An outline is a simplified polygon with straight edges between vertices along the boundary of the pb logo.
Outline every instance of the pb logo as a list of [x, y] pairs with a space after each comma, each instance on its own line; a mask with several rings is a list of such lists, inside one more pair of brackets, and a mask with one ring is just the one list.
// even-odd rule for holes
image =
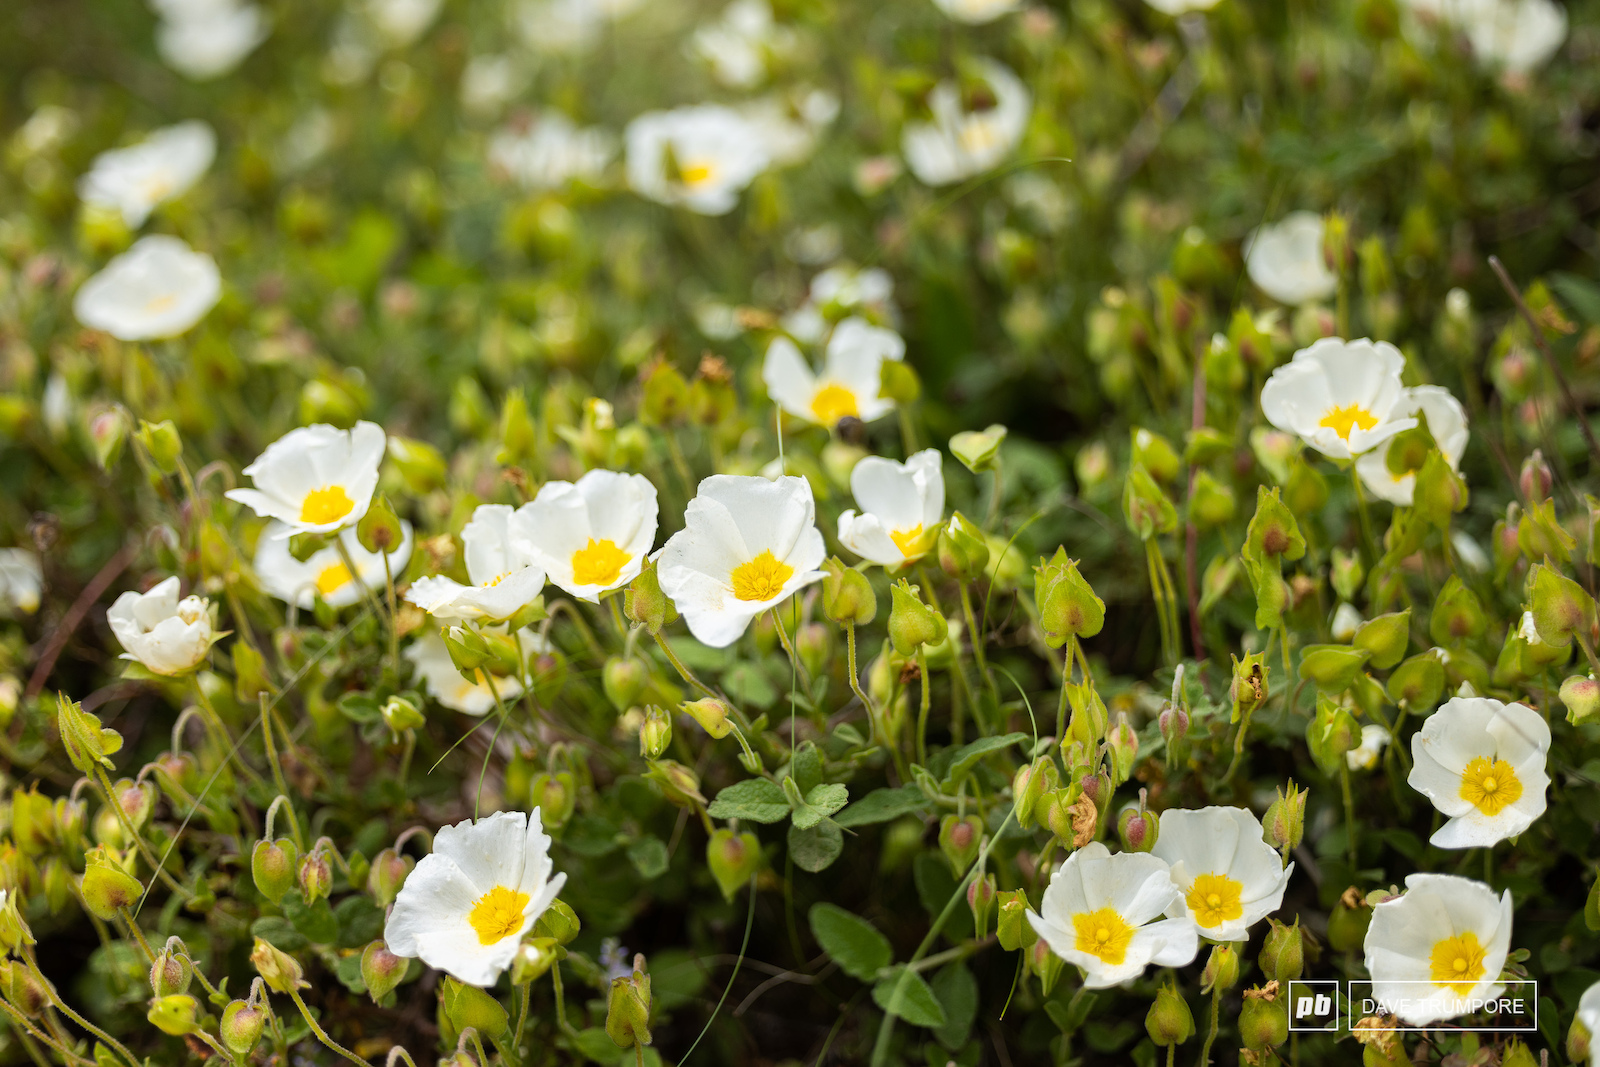
[[1289, 1029], [1304, 1032], [1336, 1031], [1338, 1016], [1338, 981], [1292, 980], [1288, 984], [1288, 1002], [1290, 1009]]

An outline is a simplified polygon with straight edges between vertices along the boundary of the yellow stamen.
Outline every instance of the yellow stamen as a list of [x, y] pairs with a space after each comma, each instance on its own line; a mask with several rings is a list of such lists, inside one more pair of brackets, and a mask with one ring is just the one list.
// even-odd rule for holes
[[1186, 902], [1198, 925], [1204, 928], [1213, 928], [1225, 922], [1239, 919], [1242, 914], [1242, 886], [1240, 882], [1222, 874], [1207, 873], [1196, 876], [1186, 896]]
[[323, 568], [319, 572], [315, 580], [315, 584], [321, 595], [325, 598], [352, 580], [353, 576], [348, 568], [342, 561]]
[[520, 932], [523, 923], [524, 911], [530, 899], [529, 894], [501, 886], [497, 886], [476, 901], [468, 917], [469, 923], [477, 933], [481, 944], [489, 945]]
[[999, 136], [992, 121], [970, 120], [961, 128], [958, 138], [964, 151], [974, 154], [984, 152], [994, 147], [999, 142]]
[[1523, 787], [1510, 764], [1498, 758], [1492, 761], [1485, 757], [1477, 757], [1468, 763], [1462, 772], [1462, 781], [1459, 796], [1472, 804], [1485, 815], [1493, 817], [1518, 800], [1522, 794]]
[[623, 568], [632, 561], [632, 556], [621, 549], [610, 539], [597, 540], [590, 538], [586, 546], [574, 552], [571, 562], [575, 583], [583, 585], [608, 585], [616, 580]]
[[1091, 913], [1081, 913], [1073, 916], [1073, 924], [1076, 937], [1075, 946], [1078, 950], [1092, 955], [1113, 966], [1120, 965], [1123, 961], [1135, 930], [1113, 908], [1107, 907]]
[[691, 188], [697, 187], [713, 180], [716, 174], [716, 168], [714, 164], [708, 161], [697, 161], [680, 166], [680, 175], [682, 184]]
[[1430, 977], [1432, 981], [1461, 995], [1467, 994], [1486, 971], [1484, 960], [1486, 950], [1480, 943], [1475, 933], [1469, 931], [1457, 937], [1444, 938], [1436, 943], [1430, 955]]
[[324, 525], [339, 521], [353, 510], [354, 504], [342, 486], [330, 485], [311, 491], [304, 499], [300, 518], [302, 522], [314, 525]]
[[812, 398], [811, 407], [813, 415], [819, 423], [832, 428], [842, 417], [859, 417], [859, 404], [854, 392], [847, 387], [835, 382], [829, 382], [820, 386]]
[[924, 532], [923, 524], [918, 524], [912, 528], [901, 530], [894, 530], [890, 532], [891, 539], [908, 559], [922, 554], [922, 543]]
[[151, 298], [145, 305], [145, 311], [152, 314], [162, 312], [169, 309], [176, 304], [177, 300], [176, 296], [172, 294], [165, 294]]
[[1348, 441], [1353, 428], [1358, 427], [1363, 430], [1369, 430], [1377, 425], [1378, 418], [1358, 404], [1351, 404], [1343, 407], [1331, 407], [1319, 422], [1320, 426], [1333, 428], [1340, 438]]
[[736, 598], [746, 601], [765, 601], [777, 597], [790, 577], [794, 575], [794, 568], [777, 559], [770, 550], [765, 550], [755, 558], [734, 568], [730, 576], [730, 582]]

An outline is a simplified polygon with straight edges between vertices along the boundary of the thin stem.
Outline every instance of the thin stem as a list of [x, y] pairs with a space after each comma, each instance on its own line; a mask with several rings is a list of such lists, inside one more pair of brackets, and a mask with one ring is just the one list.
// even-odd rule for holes
[[1071, 683], [1075, 650], [1077, 639], [1075, 634], [1069, 634], [1063, 668], [1063, 676], [1058, 705], [1056, 736], [1058, 746], [1064, 743], [1067, 719], [1068, 697], [1068, 687]]
[[155, 954], [148, 943], [139, 927], [135, 918], [126, 908], [118, 909], [118, 913], [122, 918], [130, 935], [137, 943], [148, 961], [153, 963], [155, 959]]
[[373, 1067], [369, 1062], [335, 1042], [322, 1028], [314, 1018], [297, 990], [292, 988], [287, 992], [307, 1022], [314, 1035], [326, 1046], [349, 1061], [362, 1067]]
[[289, 790], [283, 773], [272, 732], [270, 706], [267, 693], [263, 692], [258, 695], [263, 743], [277, 792], [282, 796], [287, 796]]
[[669, 661], [687, 684], [709, 697], [721, 699], [718, 693], [702, 682], [686, 667], [673, 651], [666, 639], [660, 632], [652, 634], [658, 645]]
[[810, 682], [809, 673], [800, 660], [778, 610], [776, 606], [769, 610], [775, 624], [777, 635], [795, 670], [808, 686]]
[[133, 825], [117, 799], [103, 766], [94, 764], [95, 782], [105, 801], [112, 809], [125, 834], [132, 840], [155, 874], [175, 892], [187, 900], [193, 899], [193, 894], [189, 892], [167, 873], [159, 860], [155, 857], [139, 832]]
[[41, 987], [54, 1007], [72, 1021], [122, 1056], [134, 1067], [141, 1067], [140, 1062], [126, 1047], [106, 1032], [89, 1021], [69, 1006], [61, 999], [54, 986], [43, 974], [38, 967], [33, 949], [29, 948], [26, 952], [24, 958], [27, 967]]
[[1374, 565], [1380, 557], [1376, 547], [1377, 542], [1374, 536], [1369, 512], [1361, 479], [1353, 463], [1348, 469], [1354, 492], [1364, 550]]
[[986, 529], [993, 526], [1000, 509], [1003, 495], [1003, 487], [1001, 461], [998, 451], [994, 456], [992, 471], [992, 486], [990, 500], [984, 524]]
[[1219, 1022], [1219, 1004], [1222, 993], [1222, 989], [1214, 989], [1211, 1003], [1209, 1032], [1204, 1042], [1198, 1063], [1198, 1067], [1208, 1067], [1210, 1060], [1210, 1050], [1218, 1034]]
[[513, 1044], [519, 1051], [521, 1048], [525, 1025], [529, 1012], [529, 1007], [531, 999], [531, 982], [526, 982], [515, 988], [520, 992], [520, 1004], [513, 1039]]
[[916, 754], [918, 764], [926, 766], [926, 730], [931, 704], [931, 680], [926, 655], [926, 645], [919, 645], [917, 651], [917, 659], [920, 675], [920, 700], [917, 725]]
[[198, 705], [201, 709], [202, 717], [213, 736], [214, 741], [222, 748], [224, 760], [233, 762], [251, 783], [257, 785], [265, 784], [264, 779], [244, 761], [227, 727], [213, 705], [196, 673], [191, 676]]
[[394, 578], [391, 567], [388, 550], [384, 550], [382, 554], [386, 582], [385, 587], [389, 623], [389, 649], [391, 665], [398, 679], [400, 672], [398, 614], [396, 599]]
[[1357, 831], [1348, 762], [1341, 758], [1339, 765], [1342, 795], [1346, 816], [1347, 842], [1352, 876], [1354, 876], [1359, 868], [1357, 841]]
[[958, 584], [959, 595], [968, 632], [975, 665], [986, 686], [999, 702], [997, 684], [988, 672], [983, 637], [977, 625], [971, 601], [968, 582], [961, 580]]
[[550, 970], [552, 981], [558, 1029], [569, 1037], [576, 1038], [577, 1032], [567, 1020], [564, 999], [564, 990], [559, 961]]

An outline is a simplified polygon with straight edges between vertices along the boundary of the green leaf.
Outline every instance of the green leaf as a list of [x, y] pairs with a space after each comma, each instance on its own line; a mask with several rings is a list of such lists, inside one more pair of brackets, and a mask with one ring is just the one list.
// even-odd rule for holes
[[842, 851], [843, 835], [839, 827], [830, 820], [818, 823], [809, 829], [802, 829], [791, 825], [787, 839], [789, 851], [796, 865], [809, 872], [815, 873], [825, 869], [835, 861]]
[[925, 810], [928, 802], [922, 791], [914, 785], [908, 785], [897, 788], [880, 788], [846, 808], [837, 815], [835, 822], [842, 827], [852, 827], [875, 824], [889, 821], [904, 815]]
[[790, 814], [790, 806], [780, 787], [765, 778], [752, 778], [735, 784], [720, 791], [707, 810], [711, 817], [719, 819], [737, 818], [760, 823], [776, 823]]
[[872, 981], [892, 960], [892, 948], [887, 938], [867, 920], [833, 904], [824, 902], [813, 905], [808, 916], [811, 930], [818, 943], [846, 974], [863, 981]]
[[895, 968], [874, 986], [872, 996], [879, 1007], [913, 1025], [929, 1028], [944, 1027], [948, 1021], [945, 1010], [928, 985], [919, 975], [900, 966]]
[[726, 693], [743, 707], [770, 708], [779, 695], [776, 687], [755, 664], [741, 663], [730, 668], [722, 675], [721, 684]]
[[629, 859], [641, 877], [647, 881], [656, 879], [667, 872], [669, 859], [666, 844], [652, 834], [640, 839], [629, 846], [627, 852]]
[[353, 895], [340, 902], [332, 911], [339, 927], [335, 946], [339, 948], [359, 948], [382, 936], [385, 919], [384, 913], [367, 895]]
[[961, 748], [954, 755], [941, 787], [946, 792], [951, 792], [973, 769], [986, 756], [1012, 745], [1031, 740], [1029, 735], [1020, 732], [998, 736], [981, 738]]
[[807, 740], [796, 749], [791, 764], [790, 772], [803, 794], [808, 794], [823, 781], [823, 762], [821, 754], [814, 742]]
[[336, 976], [343, 985], [352, 993], [358, 996], [364, 995], [368, 991], [361, 974], [361, 954], [355, 953], [339, 958], [335, 970]]
[[308, 947], [310, 943], [287, 919], [281, 916], [266, 916], [256, 920], [251, 927], [251, 934], [286, 952], [294, 952]]
[[291, 892], [284, 897], [281, 906], [285, 916], [301, 934], [314, 944], [331, 944], [336, 940], [339, 932], [338, 923], [326, 899], [321, 899], [312, 905], [307, 906], [299, 892]]
[[793, 820], [796, 827], [803, 830], [808, 829], [840, 810], [848, 801], [848, 790], [843, 784], [822, 784], [814, 786], [806, 796], [805, 806], [794, 811]]
[[935, 1030], [935, 1037], [947, 1050], [957, 1050], [966, 1042], [977, 1014], [979, 995], [978, 983], [965, 964], [958, 961], [948, 965], [938, 972], [931, 983], [931, 988], [946, 1014], [947, 1022]]

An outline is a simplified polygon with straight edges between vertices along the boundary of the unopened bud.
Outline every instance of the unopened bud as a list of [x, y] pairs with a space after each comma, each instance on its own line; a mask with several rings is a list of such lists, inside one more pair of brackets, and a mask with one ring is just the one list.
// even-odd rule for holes
[[390, 554], [397, 551], [405, 539], [405, 528], [384, 494], [379, 492], [357, 525], [357, 540], [367, 552]]
[[1047, 997], [1059, 979], [1065, 962], [1051, 950], [1046, 942], [1039, 940], [1033, 944], [1026, 954], [1029, 968], [1039, 978], [1043, 992]]
[[996, 925], [997, 940], [1005, 951], [1014, 951], [1023, 948], [1031, 948], [1038, 939], [1037, 933], [1026, 917], [1029, 905], [1025, 890], [1018, 889], [997, 892], [998, 915]]
[[1316, 713], [1307, 727], [1307, 741], [1312, 757], [1326, 774], [1336, 774], [1343, 756], [1358, 745], [1359, 728], [1349, 709], [1323, 694], [1319, 694]]
[[794, 636], [794, 643], [797, 656], [805, 670], [813, 677], [824, 674], [831, 660], [833, 645], [833, 632], [821, 623], [812, 622], [801, 625]]
[[1152, 1042], [1159, 1047], [1168, 1047], [1184, 1043], [1192, 1037], [1195, 1029], [1193, 1015], [1187, 1003], [1179, 992], [1172, 986], [1163, 984], [1158, 990], [1154, 1001], [1146, 1016], [1145, 1025]]
[[651, 705], [645, 708], [644, 717], [639, 734], [641, 756], [650, 760], [658, 760], [670, 745], [672, 737], [672, 729], [671, 718], [662, 707]]
[[306, 904], [312, 904], [328, 896], [331, 889], [332, 869], [325, 850], [320, 848], [315, 848], [303, 857], [298, 868], [298, 883]]
[[519, 946], [511, 964], [511, 977], [513, 985], [525, 985], [540, 978], [554, 966], [563, 955], [563, 951], [551, 937], [534, 937], [523, 941]]
[[1520, 471], [1519, 484], [1523, 498], [1531, 505], [1541, 503], [1549, 494], [1552, 483], [1552, 472], [1540, 449], [1536, 449], [1524, 462]]
[[987, 937], [991, 923], [995, 916], [998, 900], [997, 884], [993, 873], [989, 873], [980, 878], [973, 879], [969, 884], [967, 891], [967, 900], [974, 923], [975, 936], [981, 939]]
[[558, 945], [566, 945], [580, 933], [581, 924], [571, 906], [557, 898], [536, 922], [532, 932], [536, 936], [552, 938]]
[[707, 846], [707, 860], [708, 866], [725, 899], [731, 900], [736, 893], [747, 884], [761, 865], [762, 855], [759, 839], [753, 833], [745, 832], [737, 834], [723, 827], [712, 834]]
[[958, 878], [964, 875], [976, 857], [982, 843], [983, 823], [976, 815], [962, 817], [952, 814], [944, 816], [940, 823], [939, 844], [940, 848]]
[[644, 956], [637, 955], [632, 976], [613, 978], [610, 989], [605, 1027], [606, 1033], [619, 1048], [630, 1048], [649, 1045], [652, 1039], [649, 1025], [652, 1002], [651, 995], [651, 976], [643, 971]]
[[1287, 926], [1269, 917], [1269, 931], [1265, 938], [1258, 961], [1265, 978], [1285, 983], [1299, 978], [1303, 972], [1304, 940], [1297, 916], [1294, 926]]
[[385, 940], [379, 939], [369, 943], [363, 951], [360, 964], [362, 979], [374, 1001], [380, 1001], [395, 989], [405, 977], [410, 961], [389, 951]]
[[624, 613], [633, 622], [643, 627], [652, 635], [659, 634], [661, 628], [677, 618], [679, 614], [671, 601], [661, 589], [657, 567], [654, 561], [647, 561], [640, 572], [626, 590]]
[[1365, 577], [1365, 571], [1359, 553], [1355, 551], [1348, 552], [1335, 548], [1331, 555], [1331, 581], [1341, 600], [1348, 602], [1353, 601]]
[[860, 571], [846, 566], [835, 556], [823, 563], [822, 606], [825, 617], [841, 626], [859, 626], [869, 624], [875, 618], [877, 606], [876, 596], [867, 577]]
[[1224, 990], [1232, 988], [1238, 981], [1240, 964], [1238, 954], [1232, 943], [1221, 943], [1213, 946], [1202, 973], [1202, 992], [1210, 993], [1216, 990]]
[[948, 443], [950, 452], [972, 472], [977, 473], [994, 469], [998, 462], [1000, 447], [1007, 435], [1007, 427], [995, 423], [982, 431], [964, 431], [953, 436]]
[[637, 704], [649, 681], [649, 671], [645, 663], [638, 659], [613, 656], [605, 663], [602, 674], [602, 686], [607, 698], [618, 713], [624, 713]]
[[1013, 781], [1013, 793], [1016, 803], [1017, 821], [1026, 829], [1042, 821], [1042, 813], [1036, 808], [1041, 797], [1058, 789], [1060, 785], [1059, 776], [1054, 762], [1049, 756], [1039, 756], [1034, 762], [1019, 769]]
[[891, 586], [892, 606], [888, 626], [891, 641], [896, 652], [908, 658], [924, 645], [937, 645], [945, 640], [948, 630], [947, 622], [942, 615], [922, 602], [919, 588], [910, 585], [907, 580], [903, 579]]
[[1330, 913], [1327, 928], [1328, 945], [1335, 951], [1340, 953], [1354, 951], [1362, 946], [1372, 917], [1372, 909], [1352, 891], [1337, 902]]
[[566, 824], [574, 813], [577, 796], [577, 784], [571, 772], [563, 771], [554, 773], [541, 773], [532, 780], [529, 791], [531, 806], [540, 810], [542, 825], [548, 830], [558, 830]]
[[45, 988], [21, 961], [3, 960], [0, 964], [0, 994], [9, 1004], [28, 1018], [39, 1018], [49, 1005], [49, 997]]
[[256, 937], [250, 958], [268, 988], [275, 992], [286, 994], [309, 985], [303, 981], [303, 970], [294, 957], [280, 950], [261, 938]]
[[1298, 788], [1291, 780], [1286, 791], [1278, 789], [1276, 799], [1270, 804], [1263, 820], [1263, 834], [1265, 841], [1281, 852], [1291, 851], [1298, 846], [1303, 838], [1307, 792]]
[[169, 419], [154, 424], [141, 419], [134, 437], [162, 474], [170, 475], [176, 472], [178, 461], [182, 452], [182, 441], [173, 421]]
[[1371, 652], [1366, 665], [1379, 670], [1388, 670], [1397, 665], [1404, 656], [1410, 640], [1410, 607], [1400, 612], [1380, 615], [1362, 624], [1356, 631], [1352, 639], [1353, 647]]
[[139, 881], [127, 873], [108, 853], [104, 847], [96, 847], [85, 854], [86, 866], [81, 885], [82, 896], [92, 914], [104, 921], [112, 921], [120, 910], [134, 907], [143, 894], [143, 887]]
[[1106, 743], [1111, 766], [1112, 785], [1119, 785], [1131, 778], [1133, 766], [1137, 758], [1139, 746], [1138, 738], [1129, 721], [1125, 712], [1119, 712], [1116, 720], [1107, 735]]
[[1288, 1038], [1288, 1024], [1287, 995], [1270, 986], [1263, 988], [1246, 990], [1238, 1020], [1241, 1040], [1247, 1049], [1260, 1050], [1277, 1047]]
[[1158, 725], [1166, 746], [1166, 759], [1169, 766], [1181, 759], [1182, 751], [1190, 723], [1190, 718], [1180, 705], [1168, 703], [1162, 709], [1158, 717]]
[[989, 550], [981, 530], [958, 511], [939, 529], [937, 547], [939, 566], [948, 575], [962, 581], [971, 581], [983, 575], [989, 560]]
[[386, 725], [393, 734], [398, 735], [422, 727], [427, 722], [423, 712], [411, 701], [399, 696], [391, 696], [381, 708], [381, 714]]
[[263, 1009], [243, 1000], [234, 1000], [227, 1005], [222, 1014], [219, 1029], [222, 1042], [236, 1056], [248, 1058], [260, 1041], [266, 1022], [266, 1014]]
[[455, 625], [443, 628], [442, 635], [452, 662], [458, 671], [471, 678], [492, 659], [491, 653], [482, 633], [469, 627]]
[[368, 890], [380, 908], [387, 908], [395, 899], [408, 876], [415, 866], [415, 859], [398, 853], [392, 848], [385, 848], [371, 861], [367, 881]]
[[1099, 633], [1104, 624], [1105, 606], [1079, 572], [1077, 561], [1068, 559], [1064, 547], [1059, 547], [1048, 562], [1043, 561], [1034, 568], [1034, 590], [1040, 625], [1046, 644], [1052, 648], [1061, 648], [1070, 637], [1085, 638]]
[[1568, 1032], [1565, 1043], [1566, 1056], [1571, 1063], [1579, 1064], [1589, 1061], [1592, 1037], [1591, 1033], [1581, 1020], [1575, 1018]]
[[191, 1033], [197, 1028], [200, 1011], [198, 1003], [194, 997], [184, 994], [176, 994], [154, 998], [151, 1002], [147, 1015], [148, 1021], [158, 1029], [171, 1036], [181, 1036]]
[[698, 700], [684, 703], [680, 710], [687, 714], [713, 738], [718, 739], [725, 737], [732, 731], [733, 725], [730, 719], [730, 708], [724, 701], [708, 697]]
[[193, 968], [186, 954], [174, 951], [170, 941], [168, 946], [158, 953], [151, 967], [149, 977], [153, 995], [158, 998], [187, 992], [193, 976]]
[[1600, 681], [1589, 675], [1575, 675], [1564, 680], [1559, 691], [1560, 698], [1568, 710], [1568, 722], [1574, 725], [1579, 725], [1593, 720], [1600, 715]]
[[1149, 852], [1155, 847], [1159, 834], [1159, 820], [1156, 813], [1143, 808], [1143, 790], [1141, 790], [1141, 804], [1137, 807], [1131, 806], [1123, 810], [1118, 819], [1118, 832], [1123, 844], [1123, 850], [1129, 852]]

